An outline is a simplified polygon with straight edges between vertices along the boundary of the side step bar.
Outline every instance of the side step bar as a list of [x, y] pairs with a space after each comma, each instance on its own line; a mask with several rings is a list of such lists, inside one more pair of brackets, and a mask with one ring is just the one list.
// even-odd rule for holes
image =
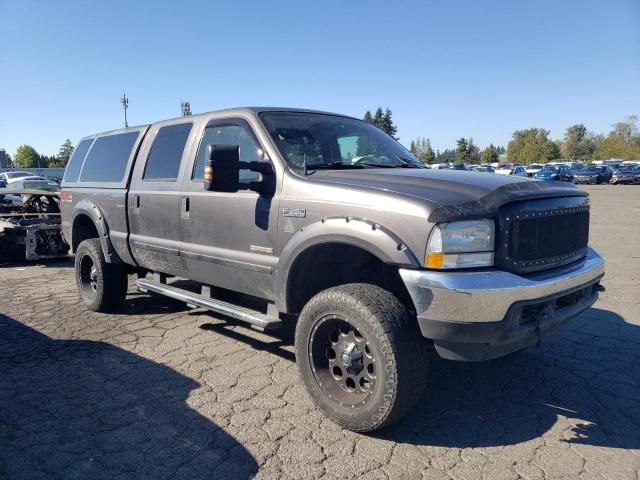
[[257, 330], [264, 330], [278, 327], [282, 324], [280, 318], [276, 316], [270, 316], [260, 312], [215, 299], [206, 297], [183, 289], [145, 279], [138, 279], [136, 283], [139, 289], [156, 293], [178, 300], [186, 302], [187, 304], [205, 308], [210, 310], [248, 323]]

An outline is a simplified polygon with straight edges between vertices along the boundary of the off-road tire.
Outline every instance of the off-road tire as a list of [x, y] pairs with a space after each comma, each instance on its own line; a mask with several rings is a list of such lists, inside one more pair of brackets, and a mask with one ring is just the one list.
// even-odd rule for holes
[[[124, 302], [127, 291], [128, 278], [126, 269], [124, 265], [108, 263], [105, 260], [100, 240], [95, 238], [82, 241], [77, 249], [75, 257], [75, 272], [76, 282], [80, 297], [89, 310], [100, 312], [110, 312], [118, 308]], [[87, 268], [95, 269], [92, 276], [94, 280], [88, 284], [87, 273]]]
[[[428, 368], [428, 342], [421, 335], [414, 317], [410, 316], [404, 305], [391, 293], [379, 287], [370, 284], [354, 283], [327, 289], [314, 296], [306, 305], [300, 315], [296, 326], [295, 341], [297, 364], [303, 381], [314, 402], [334, 422], [352, 431], [367, 432], [382, 428], [396, 421], [408, 413], [422, 397], [426, 388]], [[317, 373], [318, 367], [312, 354], [314, 338], [322, 321], [335, 316], [343, 317], [364, 337], [375, 359], [377, 377], [365, 405], [344, 406], [329, 394], [326, 381], [322, 387]]]

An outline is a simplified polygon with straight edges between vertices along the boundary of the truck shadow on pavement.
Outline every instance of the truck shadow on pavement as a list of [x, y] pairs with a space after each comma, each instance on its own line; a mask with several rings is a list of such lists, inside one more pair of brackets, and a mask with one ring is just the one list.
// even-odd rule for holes
[[511, 445], [531, 440], [550, 432], [551, 438], [562, 438], [561, 442], [627, 449], [640, 449], [640, 354], [640, 326], [629, 324], [621, 316], [606, 310], [590, 309], [559, 332], [543, 338], [541, 345], [497, 360], [479, 363], [450, 362], [433, 355], [427, 393], [414, 412], [399, 423], [380, 433], [381, 438], [424, 445], [455, 447], [482, 447]]
[[78, 340], [54, 340], [0, 313], [0, 478], [115, 478], [184, 479], [203, 478], [248, 478], [257, 471], [257, 464], [248, 451], [222, 429], [187, 406], [186, 398], [199, 384], [167, 367], [103, 342]]

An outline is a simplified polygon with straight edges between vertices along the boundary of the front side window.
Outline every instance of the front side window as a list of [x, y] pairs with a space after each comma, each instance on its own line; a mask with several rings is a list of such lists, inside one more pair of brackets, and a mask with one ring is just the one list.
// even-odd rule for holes
[[[256, 162], [262, 160], [262, 151], [259, 146], [249, 132], [244, 127], [236, 125], [225, 125], [221, 126], [208, 126], [205, 131], [199, 146], [198, 155], [192, 179], [202, 179], [203, 175], [206, 158], [207, 145], [239, 145], [239, 154], [241, 162]], [[258, 177], [258, 173], [244, 169], [240, 171], [240, 181], [244, 183], [256, 181]]]
[[83, 161], [94, 139], [87, 139], [82, 141], [81, 141], [73, 152], [71, 157], [69, 160], [64, 173], [63, 180], [69, 182], [73, 182], [77, 181]]
[[125, 173], [129, 158], [134, 145], [139, 135], [138, 131], [103, 136], [96, 139], [88, 155], [81, 173], [80, 182], [121, 182], [124, 178]]
[[143, 176], [143, 180], [155, 180], [174, 181], [177, 179], [183, 151], [192, 127], [191, 123], [173, 125], [160, 128], [154, 140], [153, 144], [149, 153], [147, 162]]
[[395, 168], [399, 167], [424, 168], [423, 164], [394, 139], [376, 127], [363, 121], [332, 115], [301, 112], [262, 112], [260, 117], [281, 154], [292, 167], [305, 170], [328, 169]]

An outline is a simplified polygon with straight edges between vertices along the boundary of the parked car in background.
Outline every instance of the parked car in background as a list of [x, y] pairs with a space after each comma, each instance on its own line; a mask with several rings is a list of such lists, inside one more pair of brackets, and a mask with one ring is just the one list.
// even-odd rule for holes
[[[7, 188], [14, 188], [14, 186], [27, 179], [32, 180], [45, 180], [44, 177], [39, 176], [31, 174], [27, 175], [29, 176], [24, 176], [12, 178], [8, 180], [7, 181]], [[16, 187], [19, 188], [23, 188], [21, 187]]]
[[612, 174], [611, 170], [608, 166], [598, 165], [590, 165], [576, 171], [572, 171], [575, 183], [581, 183], [594, 184], [607, 183], [611, 178]]
[[475, 165], [470, 168], [470, 170], [477, 172], [489, 173], [493, 173], [496, 171], [490, 166], [492, 165]]
[[4, 180], [8, 185], [12, 180], [16, 180], [20, 178], [35, 176], [33, 172], [17, 171], [8, 171], [0, 173], [0, 180]]
[[544, 165], [542, 164], [531, 164], [525, 167], [525, 171], [529, 177], [533, 177], [533, 175], [537, 173], [542, 169]]
[[567, 167], [569, 170], [572, 169], [575, 162], [550, 162], [546, 165], [551, 165], [557, 168], [562, 167]]
[[616, 185], [617, 184], [640, 184], [640, 170], [637, 166], [629, 165], [622, 165], [620, 168], [614, 171], [609, 183]]
[[517, 176], [526, 177], [528, 176], [524, 167], [522, 166], [516, 166], [512, 167], [508, 167], [498, 169], [493, 172], [501, 175], [513, 175]]
[[546, 164], [540, 171], [534, 175], [533, 179], [540, 181], [569, 181], [571, 182], [575, 179], [569, 168], [565, 165], [561, 165], [557, 166], [549, 164]]
[[463, 171], [467, 170], [467, 167], [463, 164], [454, 164], [450, 166], [450, 169], [455, 170], [459, 170]]
[[0, 188], [5, 188], [7, 185], [6, 180], [4, 178], [0, 178]]

